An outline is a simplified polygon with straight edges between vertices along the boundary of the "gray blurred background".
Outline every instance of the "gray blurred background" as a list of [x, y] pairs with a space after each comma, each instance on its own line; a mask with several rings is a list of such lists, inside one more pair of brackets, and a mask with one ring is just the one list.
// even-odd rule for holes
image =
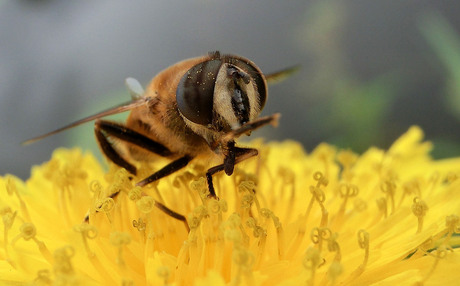
[[26, 179], [29, 175], [31, 166], [48, 160], [54, 148], [77, 146], [97, 150], [91, 123], [65, 132], [28, 146], [20, 146], [20, 142], [129, 99], [124, 83], [126, 76], [136, 77], [144, 86], [157, 73], [175, 62], [215, 50], [249, 57], [266, 73], [297, 64], [303, 66], [299, 72], [285, 81], [269, 88], [269, 99], [262, 114], [283, 113], [278, 129], [268, 127], [256, 132], [252, 137], [262, 136], [274, 140], [297, 139], [310, 151], [322, 140], [361, 153], [371, 145], [385, 148], [412, 125], [417, 124], [425, 130], [427, 138], [436, 144], [434, 156], [440, 158], [460, 155], [458, 126], [460, 115], [460, 4], [456, 1], [394, 1], [325, 0], [267, 1], [123, 1], [119, 0], [89, 1], [52, 1], [0, 0], [0, 174], [12, 173]]

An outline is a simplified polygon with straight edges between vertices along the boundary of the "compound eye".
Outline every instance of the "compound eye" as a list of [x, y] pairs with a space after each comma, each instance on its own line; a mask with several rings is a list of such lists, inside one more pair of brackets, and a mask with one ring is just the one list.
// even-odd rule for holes
[[221, 59], [215, 59], [213, 60], [208, 60], [194, 66], [186, 72], [179, 82], [176, 93], [176, 99], [179, 110], [184, 117], [195, 123], [202, 125], [207, 125], [212, 123], [213, 111], [213, 101], [214, 91], [217, 75], [222, 64]]

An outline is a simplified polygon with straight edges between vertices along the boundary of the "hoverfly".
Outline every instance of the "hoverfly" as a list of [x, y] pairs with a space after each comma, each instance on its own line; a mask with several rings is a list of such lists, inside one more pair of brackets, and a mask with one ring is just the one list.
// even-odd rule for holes
[[[128, 78], [126, 82], [133, 99], [128, 102], [74, 122], [68, 125], [24, 142], [28, 144], [89, 121], [95, 120], [95, 133], [99, 146], [106, 157], [114, 163], [134, 175], [138, 172], [132, 161], [150, 159], [149, 153], [164, 157], [170, 158], [171, 162], [156, 172], [136, 184], [141, 187], [167, 176], [183, 168], [194, 159], [206, 153], [219, 157], [222, 163], [207, 169], [206, 176], [210, 197], [217, 198], [212, 179], [215, 173], [223, 171], [228, 175], [232, 174], [236, 164], [258, 154], [257, 149], [237, 147], [234, 140], [243, 135], [248, 135], [254, 130], [268, 124], [276, 125], [280, 114], [274, 114], [270, 116], [258, 117], [267, 99], [267, 81], [279, 81], [297, 69], [291, 68], [265, 76], [253, 62], [243, 57], [232, 55], [222, 55], [216, 51], [204, 56], [184, 60], [173, 65], [156, 75], [144, 91], [141, 85], [134, 79]], [[106, 116], [120, 113], [130, 111], [126, 124], [100, 119]], [[121, 151], [114, 141], [124, 142], [125, 152]], [[160, 208], [174, 216], [176, 214], [162, 205]]]

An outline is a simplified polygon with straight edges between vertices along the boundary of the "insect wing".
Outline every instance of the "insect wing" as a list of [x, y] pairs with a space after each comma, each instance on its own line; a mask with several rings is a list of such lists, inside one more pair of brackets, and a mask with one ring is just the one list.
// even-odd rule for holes
[[107, 116], [117, 114], [128, 111], [141, 106], [147, 104], [148, 98], [143, 97], [136, 100], [130, 101], [116, 106], [95, 114], [81, 119], [62, 127], [47, 133], [38, 136], [27, 140], [21, 143], [23, 145], [28, 145], [35, 142], [47, 137], [77, 126], [90, 121]]

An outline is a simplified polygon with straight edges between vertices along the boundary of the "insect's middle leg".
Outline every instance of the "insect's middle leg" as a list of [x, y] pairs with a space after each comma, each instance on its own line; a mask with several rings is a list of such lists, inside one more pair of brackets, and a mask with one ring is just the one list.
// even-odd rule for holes
[[[190, 228], [188, 224], [185, 216], [178, 213], [167, 207], [163, 204], [155, 200], [154, 199], [155, 204], [153, 205], [162, 211], [166, 214], [174, 218], [183, 222], [188, 232], [190, 231]], [[84, 219], [84, 223], [89, 223], [89, 217], [90, 219], [89, 210]], [[116, 198], [119, 193], [120, 192], [116, 192], [112, 194], [109, 197], [113, 199]]]
[[136, 185], [142, 187], [152, 182], [156, 181], [173, 173], [185, 167], [193, 158], [193, 157], [187, 155], [182, 157], [181, 157], [165, 166], [164, 167], [148, 177], [137, 183]]

